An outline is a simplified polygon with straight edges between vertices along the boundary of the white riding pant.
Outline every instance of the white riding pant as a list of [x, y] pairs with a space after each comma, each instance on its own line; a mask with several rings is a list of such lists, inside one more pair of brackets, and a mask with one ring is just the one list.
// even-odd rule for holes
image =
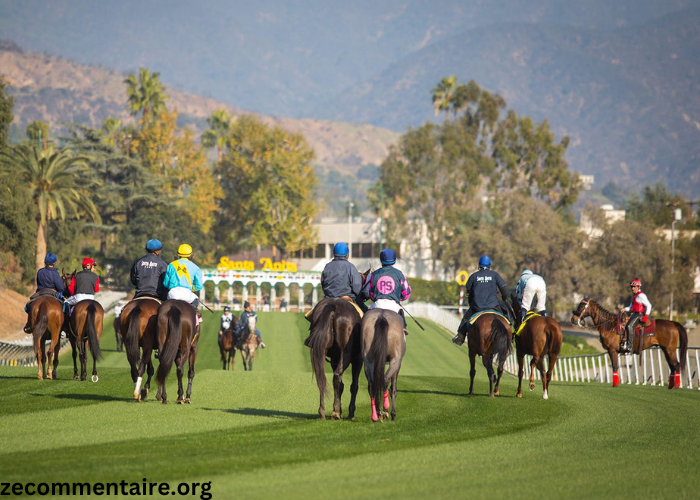
[[399, 313], [402, 309], [400, 305], [396, 302], [390, 299], [377, 299], [377, 301], [370, 305], [368, 309], [376, 309], [374, 308], [389, 310]]
[[526, 311], [534, 310], [538, 312], [546, 309], [546, 285], [544, 279], [536, 275], [528, 279], [522, 294], [522, 300], [521, 304], [523, 311], [528, 312]]
[[183, 300], [191, 304], [199, 297], [191, 290], [187, 288], [181, 287], [176, 287], [171, 289], [170, 289], [167, 295], [167, 299]]
[[94, 300], [94, 294], [84, 294], [80, 293], [71, 296], [66, 299], [65, 298], [65, 303], [71, 306], [73, 306], [79, 302], [85, 300]]

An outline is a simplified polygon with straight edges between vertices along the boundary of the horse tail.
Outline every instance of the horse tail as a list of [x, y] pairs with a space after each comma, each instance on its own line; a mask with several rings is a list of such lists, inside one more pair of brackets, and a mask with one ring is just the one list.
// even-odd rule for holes
[[[33, 339], [41, 338], [48, 327], [48, 315], [47, 306], [42, 304], [44, 307], [40, 307], [35, 316], [38, 320], [33, 326]], [[31, 308], [36, 304], [33, 304], [29, 306]]]
[[332, 334], [332, 330], [335, 320], [336, 311], [333, 307], [329, 314], [320, 313], [316, 315], [317, 320], [312, 325], [310, 344], [311, 352], [311, 359], [313, 371], [320, 392], [325, 394], [327, 389], [327, 382], [325, 372], [325, 367], [326, 347], [328, 343], [328, 337]]
[[177, 354], [182, 334], [182, 323], [181, 312], [178, 307], [174, 306], [167, 311], [167, 333], [165, 341], [159, 357], [160, 361], [157, 373], [157, 380], [160, 384], [164, 384], [167, 377], [170, 371]]
[[372, 344], [368, 356], [374, 365], [372, 375], [373, 379], [370, 384], [370, 391], [377, 402], [380, 401], [387, 386], [384, 370], [388, 352], [388, 345], [389, 323], [383, 314], [376, 321], [374, 327], [375, 329]]
[[685, 370], [686, 366], [688, 345], [688, 339], [687, 332], [684, 326], [678, 322], [674, 322], [678, 330], [679, 336], [680, 358], [680, 371]]
[[101, 351], [97, 334], [97, 331], [95, 327], [96, 305], [92, 303], [87, 306], [85, 327], [87, 330], [87, 337], [90, 345], [90, 349], [93, 359], [97, 360], [101, 358]]
[[493, 319], [491, 326], [491, 335], [490, 335], [493, 353], [498, 355], [498, 365], [500, 368], [511, 352], [511, 344], [507, 329], [503, 323], [497, 319]]
[[124, 342], [127, 358], [130, 364], [134, 365], [138, 364], [140, 358], [139, 343], [139, 325], [141, 310], [140, 305], [136, 305], [129, 314], [126, 335]]

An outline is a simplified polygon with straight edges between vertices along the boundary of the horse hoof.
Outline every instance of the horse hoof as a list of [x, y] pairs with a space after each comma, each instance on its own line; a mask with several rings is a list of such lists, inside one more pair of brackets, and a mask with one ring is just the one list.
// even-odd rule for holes
[[530, 383], [529, 385], [529, 389], [530, 391], [534, 391], [535, 388], [535, 384], [534, 383]]
[[140, 396], [139, 395], [139, 400], [146, 400], [148, 395], [148, 391], [146, 390], [142, 390]]
[[380, 413], [380, 417], [381, 421], [386, 421], [389, 417], [389, 416], [388, 412], [383, 411]]
[[342, 418], [341, 414], [337, 412], [333, 412], [331, 416], [331, 420], [342, 420]]
[[516, 393], [516, 398], [522, 398], [522, 393], [518, 393], [517, 395]]
[[546, 391], [545, 391], [543, 395], [543, 399], [546, 400], [548, 400], [548, 395]]
[[74, 380], [79, 380], [80, 376], [79, 378], [79, 375], [75, 374], [73, 377]]
[[92, 375], [91, 379], [93, 383], [94, 383], [98, 382], [99, 378], [97, 375]]
[[184, 403], [187, 404], [191, 404], [191, 402], [190, 398], [185, 398]]
[[377, 422], [378, 421], [378, 417], [376, 415], [372, 415], [372, 420], [373, 422]]
[[178, 399], [176, 402], [176, 404], [183, 404], [186, 402], [182, 399]]

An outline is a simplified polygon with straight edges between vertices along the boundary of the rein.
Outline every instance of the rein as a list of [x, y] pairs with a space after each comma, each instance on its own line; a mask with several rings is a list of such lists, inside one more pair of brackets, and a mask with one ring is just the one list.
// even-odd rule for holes
[[[579, 315], [579, 319], [578, 326], [592, 331], [601, 329], [609, 330], [615, 332], [617, 329], [617, 325], [619, 321], [618, 316], [605, 309], [593, 301], [601, 317], [603, 315], [609, 318], [604, 321], [600, 321], [599, 323], [594, 323], [593, 327], [588, 326], [585, 322], [581, 322], [581, 315]], [[590, 300], [581, 302], [585, 304], [585, 306], [581, 314], [589, 308]], [[589, 310], [589, 316], [593, 321], [593, 319]]]

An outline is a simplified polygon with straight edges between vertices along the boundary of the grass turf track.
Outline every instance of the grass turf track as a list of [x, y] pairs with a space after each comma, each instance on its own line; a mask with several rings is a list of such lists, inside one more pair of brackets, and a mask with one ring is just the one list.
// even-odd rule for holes
[[[396, 423], [371, 423], [364, 374], [361, 379], [356, 422], [315, 420], [319, 394], [311, 377], [308, 351], [302, 344], [308, 325], [300, 314], [262, 313], [259, 324], [268, 347], [256, 359], [253, 372], [243, 373], [239, 357], [235, 372], [222, 372], [216, 343], [217, 317], [205, 317], [191, 406], [162, 405], [153, 399], [140, 404], [131, 403], [132, 386], [124, 353], [114, 352], [114, 338], [108, 317], [102, 344], [105, 357], [98, 365], [99, 383], [73, 381], [70, 355], [61, 357], [57, 381], [37, 381], [35, 368], [0, 367], [0, 468], [3, 482], [143, 482], [212, 482], [212, 498], [366, 498], [379, 495], [403, 498], [697, 498], [700, 485], [697, 472], [700, 456], [698, 421], [700, 391], [624, 386], [616, 389], [600, 384], [554, 383], [548, 401], [541, 400], [541, 386], [515, 400], [516, 379], [505, 375], [500, 398], [488, 399], [485, 371], [479, 360], [474, 397], [468, 397], [468, 350], [450, 344], [450, 334], [424, 320], [425, 333], [410, 323], [407, 353], [400, 376]], [[171, 402], [176, 398], [175, 371], [168, 377]], [[346, 377], [345, 413], [349, 396], [349, 381]]]

